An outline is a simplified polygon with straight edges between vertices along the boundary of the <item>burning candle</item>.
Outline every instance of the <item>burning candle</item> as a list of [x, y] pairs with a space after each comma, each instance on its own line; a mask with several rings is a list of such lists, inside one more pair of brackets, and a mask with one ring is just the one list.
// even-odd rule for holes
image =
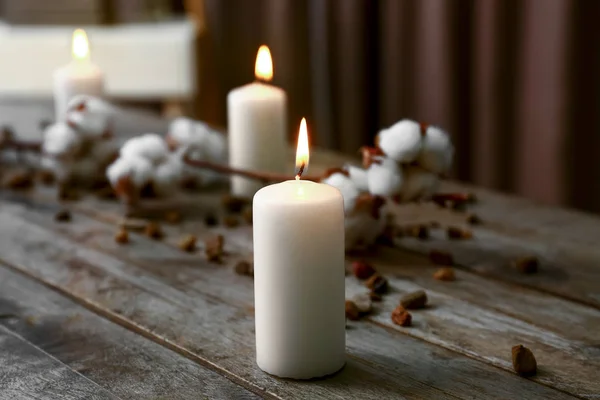
[[296, 179], [268, 186], [259, 190], [254, 197], [253, 204], [254, 269], [256, 353], [258, 366], [267, 373], [281, 377], [300, 379], [307, 379], [329, 375], [341, 369], [345, 361], [345, 313], [344, 218], [343, 199], [341, 193], [330, 185], [301, 180], [301, 174], [307, 170], [309, 156], [306, 123], [303, 118], [300, 128], [296, 160], [297, 172]]
[[56, 121], [65, 121], [68, 102], [74, 96], [80, 94], [85, 94], [97, 97], [102, 97], [103, 93], [104, 81], [103, 74], [99, 67], [92, 63], [90, 59], [89, 43], [85, 31], [81, 29], [74, 30], [72, 38], [72, 61], [68, 64], [56, 70], [54, 74], [54, 98]]
[[[270, 53], [268, 47], [262, 45], [258, 52], [255, 67], [256, 82], [234, 89], [228, 95], [229, 162], [232, 167], [250, 170], [261, 170], [271, 172], [284, 172], [287, 145], [286, 134], [286, 108], [287, 100], [286, 93], [280, 88], [267, 84], [273, 78], [273, 67]], [[260, 182], [235, 175], [231, 180], [231, 190], [234, 195], [251, 198], [262, 186]]]

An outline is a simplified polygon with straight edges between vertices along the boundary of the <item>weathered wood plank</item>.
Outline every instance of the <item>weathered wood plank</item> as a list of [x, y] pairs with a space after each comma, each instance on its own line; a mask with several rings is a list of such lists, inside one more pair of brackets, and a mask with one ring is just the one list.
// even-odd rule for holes
[[[136, 296], [134, 310], [117, 309], [124, 315], [138, 324], [147, 327], [155, 333], [159, 333], [168, 339], [174, 336], [172, 331], [196, 318], [199, 310], [207, 311], [209, 307], [218, 307], [220, 313], [219, 320], [233, 322], [229, 328], [227, 323], [222, 325], [208, 318], [197, 324], [204, 323], [204, 329], [216, 330], [224, 336], [217, 342], [211, 342], [211, 348], [202, 348], [202, 355], [206, 356], [226, 342], [227, 349], [240, 345], [239, 341], [243, 341], [244, 354], [252, 356], [253, 336], [245, 333], [253, 331], [252, 308], [252, 283], [250, 279], [233, 275], [230, 269], [208, 265], [199, 258], [192, 264], [185, 254], [179, 262], [172, 259], [174, 249], [170, 249], [137, 236], [133, 245], [123, 247], [122, 251], [126, 253], [134, 246], [142, 246], [143, 243], [154, 248], [155, 262], [147, 259], [138, 259], [135, 266], [132, 262], [122, 263], [116, 259], [101, 261], [107, 257], [99, 255], [88, 249], [78, 249], [78, 258], [84, 258], [86, 262], [77, 261], [78, 269], [87, 271], [86, 276], [80, 279], [88, 281], [87, 286], [79, 280], [75, 281], [69, 277], [69, 271], [51, 270], [37, 266], [32, 254], [20, 259], [16, 257], [12, 262], [19, 265], [30, 264], [35, 273], [43, 273], [43, 277], [59, 284], [65, 289], [112, 308], [116, 306], [112, 302], [118, 295], [126, 298], [122, 300], [131, 303], [131, 296]], [[412, 355], [406, 353], [408, 347], [403, 345], [404, 341], [410, 339], [404, 336], [392, 337], [384, 330], [364, 324], [355, 324], [348, 332], [349, 352], [354, 355], [364, 354], [366, 343], [388, 343], [378, 349], [380, 355], [358, 360], [362, 370], [363, 362], [377, 365], [387, 371], [400, 371], [413, 364], [408, 362], [402, 366], [394, 364], [413, 357], [416, 364], [422, 363], [418, 360], [425, 353], [433, 351], [429, 345], [418, 341], [410, 342], [411, 348], [420, 347], [419, 351]], [[125, 288], [122, 281], [118, 289], [114, 291], [110, 301], [104, 298], [105, 294], [90, 285], [89, 280], [99, 281], [93, 285], [100, 288], [110, 287], [108, 277], [100, 279], [96, 276], [105, 271], [119, 275], [121, 279], [127, 279], [129, 288]], [[46, 254], [47, 262], [56, 263], [58, 257], [66, 258], [67, 248], [76, 247], [60, 241], [60, 245], [63, 250], [58, 254]], [[486, 378], [478, 376], [479, 384], [494, 387], [487, 397], [500, 396], [500, 388]], [[498, 371], [493, 374], [496, 379], [517, 379], [514, 383], [502, 383], [509, 388], [518, 382], [525, 382], [508, 373]], [[88, 236], [85, 242], [89, 245], [100, 245], [107, 232]], [[87, 224], [84, 217], [78, 217], [77, 223], [64, 225], [63, 230], [73, 226], [77, 229]], [[185, 314], [184, 321], [178, 320], [167, 306], [185, 309], [185, 313], [180, 310], [177, 315]], [[200, 333], [189, 330], [183, 337], [196, 343], [207, 339], [193, 340], [193, 336]], [[443, 387], [444, 391], [452, 390], [451, 394], [459, 397], [468, 396], [452, 387]], [[430, 367], [423, 374], [429, 375], [432, 369], [437, 370], [437, 362], [433, 356]], [[482, 364], [474, 367], [468, 374], [472, 374], [478, 370], [487, 371], [487, 366]], [[28, 237], [31, 238], [38, 228], [30, 226]], [[39, 231], [34, 237], [48, 236], [52, 233]], [[150, 296], [142, 291], [142, 287], [156, 293]], [[252, 359], [249, 364], [243, 364], [245, 368], [255, 367]], [[156, 306], [159, 301], [169, 301], [168, 305]], [[334, 379], [349, 379], [343, 373]], [[115, 245], [114, 242], [106, 241], [103, 246]], [[73, 261], [61, 260], [68, 265], [73, 265]], [[455, 360], [456, 356], [450, 353], [445, 355]], [[404, 371], [411, 377], [416, 371]], [[222, 362], [228, 364], [231, 354]], [[102, 271], [96, 271], [97, 266], [102, 266]], [[28, 218], [36, 213], [29, 211]], [[149, 304], [153, 305], [150, 312], [147, 308]], [[394, 344], [399, 344], [401, 348], [394, 348]], [[407, 387], [399, 393], [407, 393]], [[79, 291], [86, 286], [85, 293]], [[233, 338], [233, 342], [228, 342], [228, 338]], [[369, 370], [368, 377], [374, 372]], [[89, 238], [98, 238], [99, 242]], [[196, 311], [190, 314], [190, 308]], [[238, 348], [236, 354], [243, 351]], [[457, 358], [463, 362], [467, 359]], [[368, 336], [376, 333], [376, 337]], [[466, 377], [461, 377], [462, 383]]]
[[176, 399], [195, 399], [199, 398], [222, 399], [254, 399], [259, 397], [243, 389], [215, 372], [209, 370], [180, 355], [98, 316], [55, 292], [0, 265], [0, 315], [14, 316], [0, 320], [3, 325], [98, 384], [110, 389], [112, 393], [127, 399], [169, 398]]
[[0, 363], [2, 367], [0, 374], [0, 398], [17, 400], [22, 399], [62, 399], [66, 400], [85, 399], [119, 399], [115, 395], [70, 368], [4, 327], [0, 325]]

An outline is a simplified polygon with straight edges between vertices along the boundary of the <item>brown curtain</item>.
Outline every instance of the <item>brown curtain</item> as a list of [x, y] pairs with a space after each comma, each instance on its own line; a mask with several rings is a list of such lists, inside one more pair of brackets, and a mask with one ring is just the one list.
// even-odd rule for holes
[[201, 56], [205, 72], [201, 80], [202, 117], [225, 123], [225, 97], [228, 90], [253, 80], [253, 65], [258, 46], [263, 43], [270, 45], [275, 65], [275, 83], [288, 91], [290, 106], [290, 135], [293, 136], [301, 116], [308, 118], [313, 139], [317, 144], [349, 153], [370, 142], [377, 130], [405, 117], [439, 125], [450, 130], [457, 148], [455, 176], [486, 186], [519, 193], [545, 202], [571, 205], [600, 212], [600, 6], [599, 0], [205, 0], [208, 31]]

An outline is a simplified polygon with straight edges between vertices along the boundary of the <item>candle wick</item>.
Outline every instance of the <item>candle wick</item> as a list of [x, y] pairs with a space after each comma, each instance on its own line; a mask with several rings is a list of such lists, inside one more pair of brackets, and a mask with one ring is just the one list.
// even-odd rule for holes
[[301, 177], [304, 171], [306, 165], [305, 162], [302, 162], [297, 170], [297, 172], [295, 178], [297, 180], [299, 180]]
[[296, 175], [295, 178], [295, 180], [298, 180], [296, 181], [300, 180], [300, 175]]

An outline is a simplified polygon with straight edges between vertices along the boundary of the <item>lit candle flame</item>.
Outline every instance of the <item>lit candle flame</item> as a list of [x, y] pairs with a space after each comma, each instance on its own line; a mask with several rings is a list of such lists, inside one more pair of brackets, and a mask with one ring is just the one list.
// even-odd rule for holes
[[306, 120], [304, 117], [301, 121], [298, 138], [297, 150], [296, 155], [296, 174], [295, 179], [299, 180], [304, 172], [307, 170], [309, 161], [309, 147]]
[[74, 59], [79, 60], [88, 60], [90, 52], [89, 51], [89, 46], [88, 39], [86, 33], [83, 29], [77, 29], [73, 32], [72, 41], [72, 54]]
[[255, 77], [260, 80], [267, 82], [272, 80], [273, 74], [273, 65], [271, 56], [269, 48], [265, 45], [261, 45], [259, 49], [257, 55], [255, 67]]

